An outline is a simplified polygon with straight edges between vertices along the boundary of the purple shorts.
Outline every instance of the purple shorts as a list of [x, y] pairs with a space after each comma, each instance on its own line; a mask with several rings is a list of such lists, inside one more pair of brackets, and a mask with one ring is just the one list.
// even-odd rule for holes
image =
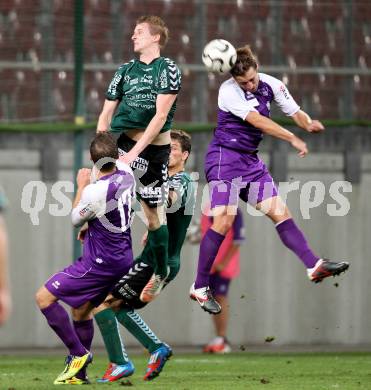
[[278, 192], [275, 184], [265, 164], [261, 161], [256, 153], [245, 153], [235, 150], [222, 147], [211, 143], [208, 149], [205, 160], [205, 174], [209, 185], [211, 208], [218, 206], [231, 205], [238, 206], [238, 199], [240, 198], [254, 206], [266, 199], [277, 196]]
[[211, 291], [214, 296], [227, 296], [228, 294], [230, 282], [232, 280], [223, 277], [218, 273], [214, 273], [210, 275], [209, 280], [209, 286]]
[[84, 263], [81, 256], [77, 261], [49, 278], [45, 284], [45, 286], [53, 295], [73, 308], [78, 308], [89, 301], [96, 307], [102, 303], [113, 287], [120, 279], [124, 275], [128, 272], [133, 263], [129, 259], [114, 266], [112, 264]]

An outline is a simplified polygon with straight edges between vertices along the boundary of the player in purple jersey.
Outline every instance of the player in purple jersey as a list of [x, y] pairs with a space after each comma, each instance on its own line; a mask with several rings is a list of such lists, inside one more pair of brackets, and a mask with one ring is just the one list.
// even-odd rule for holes
[[[71, 215], [73, 225], [77, 227], [87, 224], [82, 256], [73, 264], [51, 276], [36, 294], [36, 301], [47, 322], [69, 350], [64, 371], [57, 378], [53, 384], [84, 384], [88, 382], [84, 368], [93, 360], [90, 351], [93, 334], [92, 310], [103, 302], [113, 286], [117, 283], [122, 275], [127, 273], [133, 263], [132, 245], [130, 233], [131, 211], [131, 202], [135, 189], [135, 181], [131, 168], [126, 164], [118, 160], [118, 150], [115, 138], [110, 133], [101, 133], [96, 135], [90, 146], [90, 153], [94, 166], [93, 173], [96, 178], [96, 182], [90, 183], [92, 173], [90, 169], [80, 169], [77, 176], [77, 191]], [[60, 300], [72, 307], [73, 326], [65, 309], [57, 302]]]
[[[132, 375], [134, 371], [134, 366], [127, 355], [118, 330], [118, 323], [122, 324], [143, 346], [150, 354], [146, 372], [143, 379], [149, 381], [157, 377], [162, 371], [167, 361], [172, 355], [172, 349], [165, 343], [160, 340], [144, 321], [136, 310], [148, 304], [140, 300], [140, 293], [151, 277], [155, 266], [155, 260], [153, 254], [147, 250], [135, 259], [134, 265], [130, 270], [114, 288], [111, 296], [108, 296], [106, 301], [95, 310], [94, 316], [103, 338], [110, 361], [108, 368], [102, 378], [98, 382], [113, 382]], [[166, 285], [175, 278], [180, 269], [180, 259], [181, 251], [193, 213], [195, 198], [195, 190], [190, 176], [185, 171], [185, 164], [191, 151], [191, 145], [190, 136], [181, 130], [171, 130], [171, 152], [169, 162], [169, 195], [167, 213], [167, 220], [170, 235], [169, 246], [169, 258], [170, 274], [166, 281]], [[143, 242], [148, 238], [144, 236]]]
[[196, 279], [190, 290], [190, 297], [198, 302], [205, 311], [216, 314], [222, 309], [209, 290], [209, 273], [225, 235], [233, 223], [239, 198], [265, 213], [273, 222], [284, 245], [293, 251], [305, 265], [309, 279], [314, 282], [319, 282], [330, 275], [337, 275], [349, 268], [348, 262], [332, 262], [315, 255], [308, 244], [302, 232], [295, 223], [289, 210], [277, 193], [277, 189], [268, 170], [257, 154], [259, 144], [265, 134], [287, 141], [296, 149], [300, 157], [304, 157], [308, 152], [306, 144], [298, 137], [270, 119], [270, 104], [274, 101], [286, 115], [291, 117], [298, 126], [309, 132], [321, 132], [325, 127], [317, 120], [312, 120], [296, 103], [283, 83], [272, 76], [258, 72], [258, 63], [249, 46], [237, 49], [237, 62], [231, 70], [232, 77], [220, 86], [218, 100], [218, 121], [214, 136], [208, 148], [205, 164], [205, 173], [210, 189], [211, 207], [214, 213], [213, 223], [201, 241]]

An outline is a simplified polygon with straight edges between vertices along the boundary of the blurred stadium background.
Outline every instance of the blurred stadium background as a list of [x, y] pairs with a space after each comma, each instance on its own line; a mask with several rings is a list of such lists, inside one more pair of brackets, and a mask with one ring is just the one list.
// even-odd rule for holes
[[[154, 0], [137, 2], [133, 0], [85, 0], [84, 5], [84, 56], [85, 106], [87, 118], [94, 121], [101, 107], [103, 92], [117, 66], [132, 56], [131, 34], [134, 22], [141, 14], [152, 13], [162, 15], [168, 23], [172, 37], [164, 53], [177, 61], [183, 68], [183, 82], [182, 105], [177, 115], [178, 121], [205, 121], [214, 119], [214, 106], [205, 104], [215, 98], [219, 82], [214, 76], [206, 74], [200, 63], [200, 55], [203, 45], [212, 38], [221, 36], [238, 46], [249, 42], [257, 52], [264, 69], [283, 78], [295, 96], [300, 96], [303, 107], [314, 114], [326, 118], [370, 118], [371, 114], [367, 103], [370, 99], [370, 74], [369, 70], [371, 35], [369, 1], [250, 1], [246, 0], [212, 1]], [[71, 120], [73, 113], [74, 74], [73, 70], [75, 1], [70, 0], [2, 0], [0, 11], [1, 35], [1, 121], [40, 121]]]
[[[283, 78], [294, 95], [300, 97], [302, 106], [316, 116], [331, 119], [371, 118], [368, 102], [371, 98], [370, 72], [369, 68], [371, 44], [370, 5], [368, 1], [330, 1], [308, 0], [291, 1], [205, 0], [150, 0], [146, 1], [124, 0], [84, 0], [84, 54], [85, 111], [87, 119], [94, 121], [101, 108], [103, 93], [114, 71], [122, 62], [132, 58], [131, 32], [136, 18], [145, 13], [159, 14], [166, 20], [172, 36], [164, 54], [174, 59], [182, 66], [183, 78], [182, 102], [177, 114], [178, 121], [213, 121], [215, 117], [214, 104], [206, 104], [215, 100], [220, 79], [207, 74], [200, 63], [200, 56], [204, 43], [215, 37], [222, 37], [239, 46], [249, 42], [257, 53], [264, 70]], [[3, 0], [0, 5], [1, 89], [1, 116], [3, 122], [36, 121], [64, 121], [73, 119], [74, 63], [74, 36], [75, 2], [71, 0]]]
[[[267, 336], [276, 338], [270, 348], [297, 345], [312, 346], [319, 344], [325, 347], [334, 345], [361, 349], [371, 345], [371, 314], [369, 307], [371, 284], [370, 240], [371, 220], [369, 197], [371, 190], [371, 69], [371, 6], [369, 1], [339, 1], [301, 0], [296, 1], [202, 0], [1, 0], [0, 6], [0, 180], [9, 201], [6, 217], [10, 239], [11, 278], [14, 309], [12, 317], [0, 331], [0, 347], [52, 347], [60, 344], [34, 305], [33, 294], [49, 275], [71, 261], [74, 246], [69, 217], [64, 214], [61, 198], [51, 194], [57, 181], [72, 182], [74, 169], [82, 164], [89, 165], [86, 149], [103, 102], [105, 90], [116, 68], [132, 56], [131, 34], [136, 18], [143, 14], [159, 14], [170, 27], [171, 39], [163, 54], [176, 60], [182, 68], [183, 82], [176, 115], [176, 126], [192, 132], [194, 151], [187, 169], [200, 172], [199, 201], [204, 191], [203, 158], [215, 119], [218, 86], [223, 78], [206, 72], [200, 61], [203, 45], [217, 36], [231, 41], [236, 47], [249, 42], [262, 63], [261, 70], [283, 79], [298, 102], [307, 112], [328, 124], [325, 135], [304, 137], [312, 154], [302, 161], [283, 143], [268, 138], [263, 142], [262, 154], [278, 181], [300, 181], [300, 188], [314, 180], [323, 182], [326, 190], [323, 202], [309, 211], [311, 219], [303, 219], [298, 191], [289, 196], [288, 203], [318, 254], [352, 261], [350, 272], [335, 282], [330, 279], [317, 287], [310, 284], [301, 265], [281, 244], [269, 221], [245, 214], [247, 237], [242, 249], [242, 274], [231, 286], [231, 311], [230, 338], [233, 345], [263, 345]], [[212, 329], [210, 318], [188, 300], [187, 293], [195, 271], [198, 247], [187, 242], [183, 251], [182, 268], [177, 281], [167, 289], [159, 299], [143, 311], [144, 317], [159, 335], [173, 345], [201, 345], [209, 340]], [[348, 180], [353, 191], [345, 194], [350, 203], [350, 211], [344, 217], [330, 217], [327, 212], [327, 204], [336, 204], [329, 194], [330, 185], [336, 180]], [[38, 225], [33, 225], [21, 199], [27, 182], [39, 180], [46, 182], [46, 193], [33, 194], [31, 209], [38, 198], [45, 206], [39, 214]], [[144, 226], [137, 218], [133, 231], [136, 254], [140, 250], [139, 239]], [[71, 187], [62, 182], [62, 190], [72, 199]], [[124, 340], [130, 345], [136, 344], [132, 338], [124, 334]], [[196, 208], [195, 222], [200, 214], [200, 200]], [[103, 345], [98, 336], [95, 345]]]

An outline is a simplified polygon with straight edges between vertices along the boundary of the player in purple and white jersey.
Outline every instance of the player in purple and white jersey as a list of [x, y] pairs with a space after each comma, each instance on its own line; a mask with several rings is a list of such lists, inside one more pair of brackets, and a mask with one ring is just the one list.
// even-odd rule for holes
[[[90, 184], [92, 173], [90, 169], [80, 169], [77, 176], [77, 191], [71, 216], [73, 225], [79, 227], [87, 224], [82, 255], [76, 262], [51, 276], [36, 294], [36, 301], [50, 326], [69, 350], [65, 369], [57, 378], [53, 384], [84, 384], [88, 382], [84, 368], [92, 361], [92, 356], [89, 352], [94, 332], [92, 316], [92, 310], [103, 302], [113, 286], [119, 281], [121, 276], [127, 273], [133, 263], [132, 245], [130, 232], [131, 212], [131, 203], [135, 189], [135, 180], [131, 168], [126, 164], [118, 160], [118, 149], [115, 138], [110, 133], [98, 133], [90, 145], [90, 156], [95, 165], [93, 171], [96, 181]], [[67, 311], [57, 302], [60, 300], [72, 307], [73, 324], [71, 324]]]
[[204, 310], [214, 314], [220, 313], [221, 308], [209, 290], [209, 274], [220, 246], [233, 223], [239, 198], [264, 212], [273, 222], [284, 245], [293, 251], [305, 265], [309, 279], [316, 283], [331, 275], [337, 275], [349, 268], [348, 262], [332, 262], [315, 255], [308, 244], [302, 232], [295, 223], [287, 206], [278, 195], [276, 186], [267, 168], [257, 155], [258, 147], [264, 133], [286, 141], [298, 152], [299, 157], [304, 157], [308, 152], [306, 144], [298, 137], [270, 119], [270, 106], [273, 102], [300, 127], [309, 132], [321, 132], [325, 127], [317, 120], [312, 120], [297, 104], [283, 83], [274, 77], [258, 72], [258, 63], [249, 46], [237, 49], [237, 62], [231, 70], [232, 77], [220, 86], [218, 100], [218, 121], [216, 130], [207, 152], [205, 164], [205, 173], [210, 189], [211, 207], [215, 213], [213, 223], [201, 241], [196, 279], [190, 290], [191, 298], [197, 300]]

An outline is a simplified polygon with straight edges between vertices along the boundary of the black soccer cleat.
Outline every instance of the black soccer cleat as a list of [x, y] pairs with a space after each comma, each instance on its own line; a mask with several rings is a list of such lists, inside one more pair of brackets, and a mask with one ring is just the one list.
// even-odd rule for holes
[[344, 272], [348, 269], [350, 264], [347, 262], [332, 262], [327, 259], [319, 259], [316, 264], [313, 268], [307, 270], [307, 273], [310, 280], [315, 283], [319, 283], [324, 279], [330, 276], [336, 276]]

